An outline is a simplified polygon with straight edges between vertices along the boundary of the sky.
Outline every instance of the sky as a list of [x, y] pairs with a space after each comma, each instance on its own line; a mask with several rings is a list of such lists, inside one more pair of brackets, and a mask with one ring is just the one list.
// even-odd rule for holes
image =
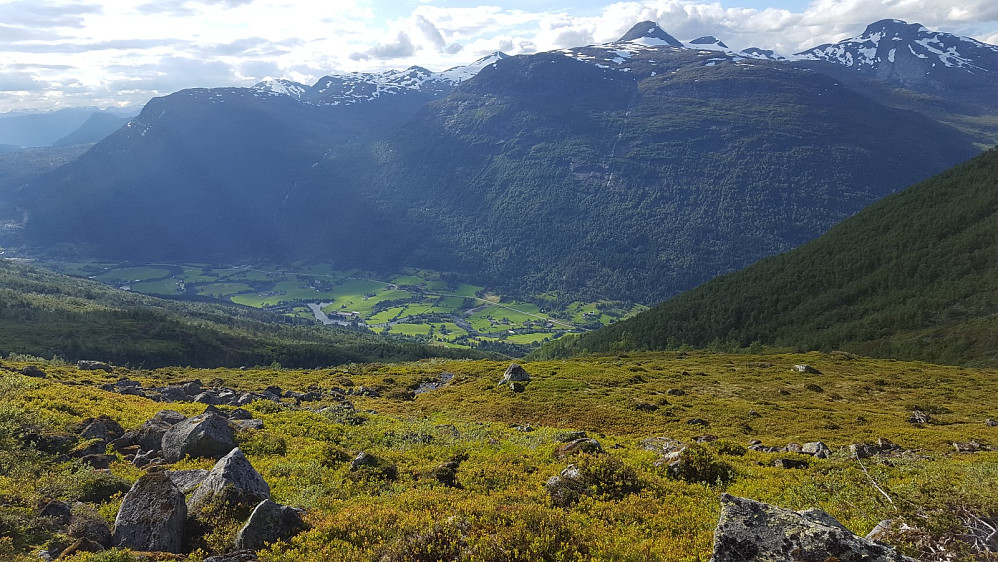
[[998, 45], [998, 2], [987, 0], [731, 0], [704, 2], [684, 0], [645, 0], [610, 2], [603, 0], [497, 0], [491, 3], [459, 0], [0, 0], [0, 112], [78, 107], [137, 107], [154, 97], [193, 87], [250, 86], [267, 78], [288, 78], [310, 85], [326, 74], [358, 71], [373, 72], [416, 65], [437, 71], [469, 63], [496, 50], [515, 55], [614, 41], [640, 20], [653, 20], [681, 41], [712, 34], [733, 48], [761, 47], [786, 54], [859, 35], [870, 22], [891, 17]]

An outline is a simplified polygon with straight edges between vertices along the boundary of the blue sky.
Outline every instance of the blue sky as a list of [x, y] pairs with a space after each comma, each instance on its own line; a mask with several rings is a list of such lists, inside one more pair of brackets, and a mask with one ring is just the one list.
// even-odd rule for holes
[[712, 0], [632, 0], [615, 2], [595, 0], [495, 0], [487, 3], [470, 0], [67, 0], [0, 0], [0, 112], [15, 110], [43, 110], [77, 106], [141, 105], [153, 97], [192, 87], [248, 86], [267, 78], [288, 78], [309, 84], [328, 73], [381, 70], [419, 65], [436, 71], [471, 62], [495, 50], [520, 54], [613, 41], [637, 22], [650, 19], [681, 40], [714, 34], [736, 50], [753, 46], [788, 54], [860, 34], [868, 23], [885, 18], [900, 19], [998, 44], [998, 3], [993, 0]]

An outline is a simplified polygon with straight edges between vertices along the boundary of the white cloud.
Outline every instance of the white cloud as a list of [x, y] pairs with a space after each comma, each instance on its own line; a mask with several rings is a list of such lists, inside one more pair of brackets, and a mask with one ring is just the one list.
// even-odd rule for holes
[[514, 55], [615, 40], [640, 20], [652, 19], [681, 41], [704, 35], [715, 35], [733, 48], [760, 47], [787, 54], [861, 33], [866, 25], [882, 18], [895, 18], [998, 44], [998, 2], [991, 0], [813, 0], [801, 10], [744, 8], [737, 1], [637, 0], [596, 4], [595, 0], [582, 1], [579, 8], [558, 10], [526, 9], [532, 4], [517, 0], [518, 9], [453, 0], [445, 7], [428, 0], [397, 2], [371, 0], [153, 0], [142, 4], [117, 0], [0, 0], [0, 95], [0, 110], [59, 106], [140, 103], [178, 88], [248, 85], [266, 77], [286, 77], [307, 83], [331, 72], [408, 67], [417, 64], [437, 71], [468, 62], [497, 49]]

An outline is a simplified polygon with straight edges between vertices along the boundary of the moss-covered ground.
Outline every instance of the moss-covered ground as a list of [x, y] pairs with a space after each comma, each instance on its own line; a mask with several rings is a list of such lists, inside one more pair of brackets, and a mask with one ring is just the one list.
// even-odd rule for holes
[[[671, 352], [601, 356], [523, 364], [532, 378], [522, 393], [498, 386], [506, 362], [430, 360], [403, 364], [360, 364], [306, 371], [275, 369], [174, 369], [83, 372], [70, 365], [40, 364], [48, 379], [29, 378], [14, 372], [30, 363], [5, 359], [0, 402], [0, 505], [0, 557], [27, 559], [53, 537], [35, 515], [44, 498], [79, 499], [105, 475], [37, 452], [23, 442], [26, 426], [45, 432], [64, 431], [85, 418], [105, 413], [131, 429], [167, 406], [191, 416], [204, 406], [184, 403], [167, 404], [97, 390], [97, 385], [127, 376], [149, 387], [190, 380], [254, 391], [275, 384], [293, 390], [369, 387], [380, 397], [350, 396], [357, 413], [347, 415], [316, 411], [333, 401], [296, 405], [257, 401], [246, 408], [265, 422], [264, 430], [240, 435], [240, 445], [271, 487], [275, 501], [306, 508], [312, 529], [261, 554], [265, 560], [708, 560], [722, 491], [796, 509], [820, 507], [861, 535], [886, 518], [908, 525], [888, 540], [919, 559], [982, 559], [969, 526], [998, 514], [998, 451], [998, 429], [984, 422], [998, 415], [993, 399], [998, 391], [998, 371], [869, 359], [838, 353], [735, 355]], [[687, 442], [706, 433], [719, 438], [706, 446], [711, 461], [729, 465], [732, 478], [707, 482], [673, 479], [641, 441], [654, 436]], [[571, 463], [598, 466], [601, 482], [569, 508], [554, 506], [543, 484]], [[350, 478], [348, 460], [363, 450], [395, 463], [399, 476], [395, 482]], [[554, 451], [570, 431], [584, 431], [603, 445], [604, 456], [557, 459]], [[752, 439], [771, 447], [821, 440], [833, 451], [829, 459], [743, 449]], [[859, 460], [849, 454], [849, 444], [888, 438], [907, 452]], [[447, 486], [434, 477], [437, 466], [457, 459], [457, 487]], [[411, 390], [448, 372], [455, 376], [444, 387], [413, 396]], [[134, 481], [142, 472], [119, 458], [110, 473]], [[112, 521], [121, 493], [95, 502], [98, 510]], [[787, 469], [772, 466], [776, 457], [804, 460], [807, 468]], [[981, 453], [956, 453], [953, 442], [978, 442]], [[912, 424], [907, 420], [915, 408], [931, 415], [928, 424]], [[179, 467], [211, 467], [211, 460], [185, 460]], [[792, 369], [797, 364], [809, 364], [821, 374], [803, 374]], [[92, 560], [112, 560], [106, 555], [86, 555]]]

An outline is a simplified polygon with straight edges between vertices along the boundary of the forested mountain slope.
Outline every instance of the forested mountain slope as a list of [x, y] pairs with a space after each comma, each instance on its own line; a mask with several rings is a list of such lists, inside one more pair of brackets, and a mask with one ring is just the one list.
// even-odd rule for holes
[[596, 332], [556, 342], [539, 351], [543, 357], [622, 349], [663, 349], [685, 344], [704, 347], [712, 342], [728, 342], [747, 347], [751, 342], [808, 349], [844, 349], [874, 356], [914, 359], [946, 363], [998, 365], [998, 150], [994, 150], [875, 204], [830, 230], [827, 234], [795, 250], [762, 261], [742, 271], [715, 279], [635, 317]]

